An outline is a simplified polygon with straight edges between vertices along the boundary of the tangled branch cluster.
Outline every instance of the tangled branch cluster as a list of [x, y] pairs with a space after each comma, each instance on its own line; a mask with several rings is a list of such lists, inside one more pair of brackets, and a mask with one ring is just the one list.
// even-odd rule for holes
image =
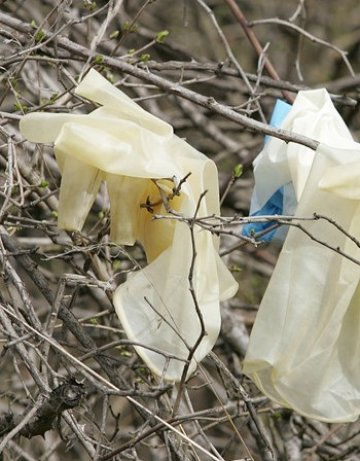
[[[61, 459], [122, 460], [241, 460], [299, 459], [359, 460], [358, 423], [333, 426], [307, 420], [270, 403], [241, 374], [241, 364], [258, 303], [276, 258], [276, 248], [265, 248], [257, 239], [240, 237], [241, 226], [247, 214], [252, 183], [251, 164], [262, 145], [264, 133], [316, 149], [315, 140], [270, 127], [267, 122], [275, 97], [292, 100], [299, 89], [325, 85], [354, 133], [358, 132], [359, 71], [356, 61], [360, 44], [359, 36], [350, 19], [332, 5], [332, 13], [341, 23], [329, 31], [327, 12], [303, 0], [296, 2], [243, 2], [243, 12], [233, 0], [188, 0], [183, 2], [110, 0], [97, 2], [86, 0], [0, 0], [0, 270], [0, 459], [56, 461]], [[51, 148], [25, 142], [18, 130], [18, 122], [23, 114], [36, 111], [63, 112], [88, 112], [89, 103], [73, 93], [77, 82], [90, 68], [95, 68], [149, 111], [172, 124], [176, 132], [218, 163], [224, 217], [199, 221], [195, 224], [223, 236], [221, 253], [240, 281], [239, 296], [222, 306], [222, 331], [216, 347], [189, 381], [176, 386], [152, 376], [134, 351], [134, 344], [126, 338], [111, 304], [114, 287], [125, 280], [126, 276], [146, 263], [141, 245], [129, 248], [115, 246], [109, 239], [108, 199], [103, 190], [97, 197], [87, 227], [82, 233], [67, 233], [57, 228], [57, 216], [60, 173]], [[276, 224], [301, 226], [301, 222], [282, 218]], [[360, 11], [356, 1], [347, 0], [348, 7]], [[235, 174], [240, 163], [244, 174]]]

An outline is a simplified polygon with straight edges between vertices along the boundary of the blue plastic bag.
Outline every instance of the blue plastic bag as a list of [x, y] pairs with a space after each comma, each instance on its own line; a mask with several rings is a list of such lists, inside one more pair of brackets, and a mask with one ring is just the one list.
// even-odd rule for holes
[[[260, 209], [256, 209], [258, 205], [256, 197], [256, 189], [253, 194], [250, 212], [250, 216], [258, 216], [281, 215], [284, 213], [284, 187], [281, 187], [276, 191]], [[292, 107], [291, 105], [281, 100], [277, 100], [271, 118], [270, 125], [276, 128], [280, 126]], [[269, 229], [274, 225], [274, 221], [268, 221], [264, 222], [254, 222], [246, 224], [243, 228], [242, 234], [247, 237], [252, 237]], [[261, 237], [261, 241], [269, 242], [274, 238], [276, 233], [278, 233], [278, 229], [273, 229]], [[265, 138], [265, 145], [271, 138], [268, 134]]]

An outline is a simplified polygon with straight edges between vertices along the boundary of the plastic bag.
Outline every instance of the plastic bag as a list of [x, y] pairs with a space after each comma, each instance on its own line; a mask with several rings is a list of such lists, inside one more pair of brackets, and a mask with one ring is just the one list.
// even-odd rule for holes
[[[321, 141], [316, 153], [305, 147], [272, 139], [265, 148], [256, 165], [258, 180], [260, 175], [265, 182], [258, 186], [260, 201], [264, 201], [283, 185], [292, 182], [298, 204], [295, 216], [311, 218], [314, 213], [333, 219], [336, 224], [326, 219], [300, 221], [307, 234], [296, 227], [291, 227], [257, 314], [244, 364], [243, 370], [267, 396], [280, 404], [308, 417], [331, 422], [354, 421], [360, 413], [360, 290], [359, 286], [360, 274], [360, 254], [359, 243], [349, 238], [347, 233], [360, 239], [360, 145], [354, 141], [340, 116], [333, 106], [325, 90], [301, 91], [282, 127]], [[332, 246], [333, 250], [320, 243]], [[350, 256], [345, 258], [340, 252]]]
[[[194, 253], [188, 224], [175, 219], [153, 219], [154, 214], [170, 216], [164, 204], [164, 197], [174, 211], [186, 217], [193, 217], [196, 209], [198, 217], [219, 214], [218, 179], [215, 163], [173, 134], [172, 127], [144, 110], [92, 69], [77, 88], [76, 93], [102, 106], [87, 115], [37, 113], [25, 115], [20, 124], [21, 133], [33, 142], [54, 142], [56, 155], [62, 174], [59, 205], [59, 227], [70, 230], [81, 230], [102, 181], [106, 183], [110, 199], [111, 237], [118, 244], [131, 245], [138, 241], [142, 242], [149, 265], [129, 276], [127, 281], [116, 289], [114, 296], [114, 306], [129, 339], [133, 340], [138, 353], [155, 373], [169, 380], [179, 380], [190, 352], [200, 338], [202, 321], [204, 334], [193, 355], [188, 374], [193, 372], [198, 362], [212, 349], [220, 329], [219, 301], [234, 295], [237, 290], [237, 284], [218, 255], [218, 238], [196, 226], [194, 232], [196, 255], [193, 276], [193, 284], [198, 305], [193, 300], [188, 279]], [[173, 193], [179, 183], [188, 173], [192, 173], [182, 185], [178, 195]], [[199, 204], [200, 195], [206, 190], [208, 191]]]
[[[250, 210], [250, 216], [259, 216], [280, 215], [284, 214], [284, 207], [287, 214], [290, 213], [289, 207], [284, 202], [284, 187], [280, 187], [260, 208], [257, 197], [257, 180], [252, 196]], [[292, 107], [283, 101], [277, 99], [270, 122], [271, 127], [280, 127]], [[244, 236], [251, 237], [272, 227], [274, 223], [273, 221], [266, 221], [262, 222], [258, 221], [256, 222], [249, 222], [243, 226], [242, 233]], [[261, 240], [265, 242], [270, 242], [276, 236], [280, 239], [284, 238], [283, 233], [277, 229], [270, 230], [261, 237]], [[265, 144], [270, 141], [271, 137], [267, 136], [265, 138]]]

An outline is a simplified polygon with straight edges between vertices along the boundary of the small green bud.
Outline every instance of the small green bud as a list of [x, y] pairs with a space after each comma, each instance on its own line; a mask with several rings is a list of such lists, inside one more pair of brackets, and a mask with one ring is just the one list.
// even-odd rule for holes
[[114, 74], [108, 70], [106, 69], [105, 68], [106, 72], [106, 77], [109, 82], [113, 84], [114, 84], [115, 80]]
[[47, 188], [49, 186], [49, 182], [47, 181], [48, 180], [42, 179], [39, 184], [39, 187], [42, 188]]
[[34, 36], [35, 42], [38, 43], [42, 41], [45, 37], [45, 32], [41, 29], [37, 31]]
[[118, 30], [116, 30], [112, 32], [109, 37], [111, 38], [109, 39], [117, 39], [119, 37], [120, 33], [120, 31]]
[[240, 266], [236, 265], [231, 265], [229, 268], [230, 271], [234, 273], [238, 273], [242, 272], [242, 270]]
[[112, 267], [114, 271], [117, 271], [121, 270], [122, 266], [122, 262], [119, 260], [114, 260], [112, 264]]
[[140, 61], [145, 63], [149, 61], [151, 57], [150, 54], [146, 53], [142, 54], [141, 53], [140, 60]]
[[85, 8], [90, 11], [94, 10], [97, 6], [97, 5], [96, 1], [83, 0], [83, 4], [84, 8]]
[[240, 178], [238, 177], [242, 176], [243, 172], [243, 165], [241, 164], [237, 164], [234, 168], [232, 173], [234, 178]]
[[99, 65], [103, 63], [104, 59], [105, 58], [101, 55], [96, 55], [94, 61], [95, 64]]
[[137, 31], [138, 27], [136, 24], [130, 24], [130, 23], [126, 21], [123, 25], [122, 28], [124, 32], [133, 33]]
[[166, 38], [169, 34], [170, 32], [167, 30], [163, 30], [159, 32], [156, 35], [155, 39], [157, 43], [163, 43]]
[[58, 97], [59, 97], [59, 93], [58, 92], [54, 92], [49, 99], [49, 103], [51, 104], [55, 103]]
[[18, 101], [14, 103], [14, 109], [17, 111], [21, 111], [19, 112], [25, 113], [29, 110], [28, 106], [21, 103], [21, 102]]
[[121, 356], [126, 357], [130, 357], [132, 356], [131, 352], [128, 351], [124, 346], [120, 345], [121, 346], [116, 346], [116, 348], [119, 352]]

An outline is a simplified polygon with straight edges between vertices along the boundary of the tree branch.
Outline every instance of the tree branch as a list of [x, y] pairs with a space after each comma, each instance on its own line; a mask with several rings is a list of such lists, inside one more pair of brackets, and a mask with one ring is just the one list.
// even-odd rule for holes
[[[229, 107], [217, 102], [214, 98], [201, 95], [180, 85], [179, 83], [170, 81], [133, 65], [115, 58], [105, 55], [101, 55], [101, 59], [102, 65], [106, 65], [117, 70], [151, 83], [165, 91], [188, 100], [239, 124], [248, 129], [263, 133], [283, 140], [286, 142], [293, 142], [301, 144], [308, 147], [313, 150], [317, 150], [318, 142], [305, 136], [301, 135], [285, 130], [274, 128], [266, 124], [250, 118], [237, 112], [233, 109]], [[56, 38], [56, 43], [58, 47], [66, 50], [73, 54], [87, 58], [92, 55], [90, 49], [80, 45], [62, 36], [58, 35]], [[14, 29], [23, 34], [31, 34], [33, 31], [30, 26], [4, 13], [0, 13], [0, 23]], [[43, 32], [46, 39], [51, 38], [51, 34], [44, 30]]]

